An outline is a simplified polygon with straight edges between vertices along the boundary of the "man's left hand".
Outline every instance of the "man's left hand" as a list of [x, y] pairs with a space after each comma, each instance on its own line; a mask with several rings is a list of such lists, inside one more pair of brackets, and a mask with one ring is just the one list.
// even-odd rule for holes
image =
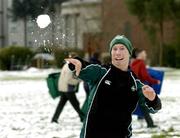
[[142, 88], [143, 93], [145, 97], [151, 101], [153, 101], [155, 99], [156, 95], [156, 94], [153, 88], [147, 85], [144, 85]]

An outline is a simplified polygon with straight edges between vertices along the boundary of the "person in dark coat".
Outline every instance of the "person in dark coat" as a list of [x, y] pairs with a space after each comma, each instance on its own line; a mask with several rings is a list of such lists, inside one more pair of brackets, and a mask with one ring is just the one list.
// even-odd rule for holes
[[130, 57], [132, 53], [133, 48], [131, 43], [125, 36], [121, 35], [117, 35], [111, 41], [109, 50], [111, 57], [111, 65], [106, 67], [96, 64], [90, 64], [79, 58], [69, 58], [64, 60], [70, 62], [69, 66], [74, 64], [74, 68], [71, 68], [79, 78], [89, 83], [91, 88], [87, 110], [87, 114], [83, 123], [83, 127], [81, 131], [80, 138], [130, 138], [132, 134], [131, 122], [132, 120], [132, 114], [135, 109], [138, 102], [144, 106], [150, 112], [155, 113], [161, 109], [161, 102], [154, 90], [150, 86], [142, 84], [141, 82], [131, 70], [129, 67], [129, 63]]
[[93, 64], [97, 64], [101, 65], [101, 61], [99, 60], [100, 54], [98, 52], [94, 52], [92, 56], [91, 58], [90, 56], [89, 62]]
[[[92, 56], [91, 58], [90, 56], [89, 63], [96, 64], [97, 64], [101, 65], [101, 61], [99, 60], [99, 56], [100, 56], [99, 52], [94, 52]], [[86, 98], [88, 98], [90, 89], [89, 90], [89, 86], [88, 83], [84, 81], [83, 84], [84, 89], [86, 93]]]
[[[81, 109], [83, 112], [84, 113], [86, 113], [88, 100], [90, 92], [90, 87], [88, 83], [88, 82], [83, 81], [83, 86], [86, 94], [86, 98]], [[92, 64], [97, 64], [101, 65], [101, 61], [99, 59], [100, 55], [99, 52], [94, 52], [93, 54], [89, 59], [89, 63]]]

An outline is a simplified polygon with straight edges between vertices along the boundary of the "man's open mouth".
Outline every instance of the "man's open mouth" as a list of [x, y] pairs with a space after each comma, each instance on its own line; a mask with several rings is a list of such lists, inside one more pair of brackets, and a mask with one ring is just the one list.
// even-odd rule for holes
[[117, 58], [114, 60], [120, 61], [124, 59], [125, 58]]

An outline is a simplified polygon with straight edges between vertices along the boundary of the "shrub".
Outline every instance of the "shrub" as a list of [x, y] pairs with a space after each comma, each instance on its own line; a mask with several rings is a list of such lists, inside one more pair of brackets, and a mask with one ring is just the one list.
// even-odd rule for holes
[[57, 47], [52, 50], [52, 51], [55, 57], [57, 67], [60, 68], [61, 68], [64, 63], [64, 59], [68, 57], [69, 52], [76, 52], [77, 53], [79, 57], [83, 58], [84, 56], [84, 52], [82, 50], [73, 48], [65, 48], [67, 49], [57, 48]]
[[[48, 64], [50, 68], [50, 66], [61, 68], [64, 63], [64, 59], [68, 57], [69, 52], [75, 52], [79, 55], [77, 56], [84, 57], [84, 52], [82, 50], [75, 48], [67, 48], [61, 47], [57, 45], [58, 46], [53, 45], [55, 46], [44, 45], [46, 46], [41, 46], [36, 49], [36, 53], [47, 53], [53, 55], [55, 57], [55, 61], [51, 61], [53, 63], [49, 63], [49, 60], [48, 62], [47, 60]], [[35, 62], [33, 62], [33, 65], [35, 65]]]
[[2, 48], [0, 50], [0, 67], [3, 71], [4, 70], [21, 69], [24, 65], [28, 65], [30, 62], [33, 55], [33, 53], [29, 48], [25, 47], [11, 46], [12, 47], [8, 47]]

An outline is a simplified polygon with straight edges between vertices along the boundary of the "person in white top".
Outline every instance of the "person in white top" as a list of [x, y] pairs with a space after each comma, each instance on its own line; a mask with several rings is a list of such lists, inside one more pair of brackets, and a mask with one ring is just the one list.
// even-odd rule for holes
[[[84, 117], [84, 115], [80, 108], [80, 105], [78, 100], [76, 96], [76, 92], [78, 91], [78, 87], [80, 80], [77, 78], [75, 76], [71, 70], [69, 69], [68, 64], [69, 63], [65, 63], [62, 68], [58, 82], [58, 89], [61, 93], [60, 100], [53, 116], [51, 122], [53, 122], [58, 123], [58, 119], [67, 101], [69, 101], [78, 114], [80, 118], [81, 121], [83, 121]], [[69, 57], [73, 57], [77, 56], [77, 54], [73, 52], [69, 54]]]

